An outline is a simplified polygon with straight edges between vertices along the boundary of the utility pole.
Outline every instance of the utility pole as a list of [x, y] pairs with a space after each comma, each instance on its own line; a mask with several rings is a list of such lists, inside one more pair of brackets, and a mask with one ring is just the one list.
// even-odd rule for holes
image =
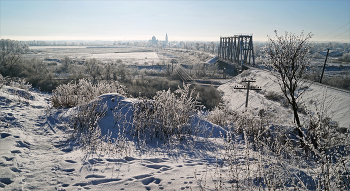
[[245, 82], [249, 83], [247, 85], [247, 87], [243, 87], [245, 86], [241, 87], [235, 86], [234, 89], [247, 89], [246, 99], [246, 103], [245, 107], [248, 107], [248, 100], [249, 94], [249, 90], [263, 90], [259, 87], [256, 87], [256, 88], [252, 86], [250, 86], [250, 82], [256, 82], [256, 80], [252, 80], [254, 79], [250, 80], [245, 79], [241, 82]]
[[320, 82], [318, 83], [322, 83], [322, 79], [324, 74], [326, 64], [329, 52], [329, 49], [327, 49], [327, 53], [325, 61], [323, 68], [323, 70], [320, 78]]

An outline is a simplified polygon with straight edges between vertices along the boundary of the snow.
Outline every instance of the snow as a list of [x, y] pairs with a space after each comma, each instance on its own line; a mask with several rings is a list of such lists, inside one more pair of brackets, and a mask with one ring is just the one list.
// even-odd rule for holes
[[[75, 108], [65, 109], [55, 109], [50, 106], [50, 95], [33, 91], [25, 91], [31, 96], [22, 97], [27, 94], [16, 94], [16, 88], [4, 86], [0, 89], [0, 190], [141, 190], [199, 190], [203, 187], [209, 190], [214, 190], [216, 185], [213, 179], [217, 178], [217, 166], [223, 158], [225, 152], [223, 139], [226, 131], [222, 128], [195, 116], [194, 121], [207, 131], [213, 132], [209, 139], [204, 135], [194, 136], [193, 140], [187, 139], [178, 144], [170, 145], [165, 145], [155, 140], [146, 144], [134, 141], [130, 141], [123, 151], [118, 153], [108, 152], [89, 153], [81, 150], [69, 139], [72, 129], [66, 124]], [[274, 114], [274, 120], [287, 125], [291, 123], [293, 119], [291, 111], [279, 103], [264, 98], [264, 91], [279, 91], [279, 87], [268, 72], [256, 69], [251, 69], [241, 75], [229, 80], [218, 88], [223, 91], [223, 98], [232, 110], [245, 110], [245, 99], [246, 91], [232, 89], [236, 85], [240, 85], [241, 80], [245, 78], [253, 78], [257, 80], [253, 85], [261, 86], [263, 90], [259, 92], [250, 91], [249, 104], [249, 109], [258, 111], [264, 109]], [[112, 138], [117, 138], [121, 126], [129, 130], [132, 119], [132, 104], [139, 100], [124, 97], [118, 94], [111, 93], [100, 96], [97, 100], [107, 104], [107, 112], [104, 118], [99, 123], [103, 136], [112, 133]], [[326, 105], [329, 105], [329, 112], [333, 115], [333, 119], [339, 122], [340, 126], [348, 127], [349, 121], [350, 97], [348, 93], [328, 88]], [[303, 101], [307, 103], [311, 99], [320, 103], [326, 89], [321, 85], [313, 84], [303, 96]], [[237, 136], [234, 155], [240, 164], [244, 163], [246, 153], [244, 141], [241, 137]], [[112, 110], [117, 110], [123, 118], [116, 123]], [[253, 157], [257, 155], [254, 151], [248, 151], [249, 156]], [[244, 175], [244, 168], [239, 166], [240, 176]], [[224, 187], [230, 188], [230, 183], [224, 182]], [[248, 156], [248, 160], [253, 165], [248, 168], [254, 169], [253, 163]], [[292, 172], [295, 168], [289, 167]]]
[[133, 64], [137, 63], [141, 65], [143, 65], [145, 61], [145, 60], [150, 63], [153, 61], [155, 63], [159, 62], [160, 61], [156, 52], [130, 52], [126, 53], [101, 53], [88, 55], [85, 59], [91, 59], [93, 58], [104, 61], [115, 61], [119, 59], [120, 59], [125, 62], [129, 62]]
[[[1, 135], [0, 144], [0, 190], [77, 190], [81, 189], [104, 190], [185, 190], [193, 189], [199, 191], [198, 180], [205, 175], [207, 170], [215, 168], [216, 156], [215, 151], [222, 147], [212, 138], [202, 143], [187, 146], [159, 147], [151, 144], [141, 150], [135, 146], [129, 148], [127, 157], [112, 153], [102, 154], [88, 154], [73, 146], [69, 139], [71, 130], [65, 123], [74, 108], [68, 109], [50, 109], [50, 95], [29, 91], [34, 99], [28, 100], [11, 94], [13, 87], [3, 86], [1, 90], [0, 99], [1, 110], [0, 115], [1, 122], [0, 131]], [[107, 103], [109, 111], [99, 124], [105, 135], [109, 129], [115, 136], [118, 132], [113, 123], [111, 108], [118, 108], [130, 120], [130, 105], [137, 100], [123, 97], [118, 94], [107, 94], [100, 96], [101, 101]], [[215, 129], [211, 123], [206, 122], [210, 128]]]
[[120, 59], [125, 64], [135, 65], [133, 64], [138, 63], [137, 65], [142, 65], [146, 62], [149, 64], [155, 63], [154, 64], [161, 62], [156, 52], [150, 52], [142, 48], [128, 47], [116, 47], [100, 48], [96, 47], [76, 46], [32, 46], [29, 48], [37, 52], [34, 54], [24, 54], [22, 57], [32, 59], [30, 58], [48, 59], [46, 58], [55, 59], [62, 59], [66, 56], [73, 60], [85, 60], [94, 58], [105, 63], [110, 62], [115, 62]]
[[[258, 111], [262, 109], [269, 111], [275, 114], [276, 122], [279, 122], [289, 124], [293, 123], [293, 115], [292, 110], [282, 106], [279, 102], [269, 100], [264, 97], [264, 94], [269, 91], [277, 92], [281, 92], [281, 91], [276, 78], [268, 71], [259, 69], [252, 68], [229, 80], [224, 84], [217, 88], [224, 93], [223, 99], [227, 104], [230, 109], [245, 111], [246, 90], [242, 90], [234, 89], [235, 86], [241, 86], [246, 84], [240, 82], [244, 79], [254, 79], [257, 81], [250, 85], [261, 87], [262, 91], [249, 91], [248, 109]], [[345, 127], [350, 129], [350, 92], [330, 87], [317, 83], [312, 83], [306, 82], [305, 85], [311, 85], [302, 95], [299, 101], [303, 102], [310, 111], [316, 113], [316, 108], [320, 109], [321, 105], [324, 103], [325, 108], [327, 108], [328, 116], [332, 117], [333, 120], [338, 122], [340, 127]]]

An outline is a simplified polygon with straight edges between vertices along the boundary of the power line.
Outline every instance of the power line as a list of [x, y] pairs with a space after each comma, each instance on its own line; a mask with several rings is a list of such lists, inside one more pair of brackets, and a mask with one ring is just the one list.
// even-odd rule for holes
[[340, 29], [349, 24], [350, 24], [350, 22], [344, 25], [329, 33], [321, 37], [314, 41], [317, 41], [323, 38], [336, 31]]
[[329, 41], [347, 32], [350, 31], [350, 29], [348, 29], [348, 30], [332, 38], [326, 41]]
[[350, 34], [349, 36], [345, 36], [345, 37], [339, 40], [340, 42], [346, 39], [349, 39], [350, 41]]

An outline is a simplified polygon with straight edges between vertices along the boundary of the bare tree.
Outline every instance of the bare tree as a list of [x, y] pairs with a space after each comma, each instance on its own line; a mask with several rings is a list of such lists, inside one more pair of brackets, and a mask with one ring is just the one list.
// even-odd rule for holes
[[91, 59], [90, 59], [85, 62], [86, 69], [85, 70], [92, 78], [93, 79], [93, 83], [96, 83], [97, 78], [99, 78], [102, 74], [102, 67], [100, 65], [100, 61], [96, 60], [95, 58]]
[[104, 79], [106, 80], [110, 80], [111, 78], [111, 76], [113, 73], [114, 68], [113, 63], [108, 63], [104, 65]]
[[298, 126], [296, 130], [300, 139], [302, 148], [304, 144], [302, 140], [303, 136], [301, 129], [301, 124], [298, 113], [299, 106], [298, 103], [298, 98], [304, 93], [306, 89], [304, 85], [304, 81], [302, 79], [306, 72], [307, 67], [310, 62], [309, 55], [309, 51], [311, 47], [311, 43], [309, 43], [309, 40], [312, 36], [311, 32], [306, 35], [302, 32], [300, 36], [297, 36], [294, 34], [286, 32], [284, 36], [278, 36], [275, 29], [275, 39], [268, 38], [267, 48], [265, 51], [267, 57], [266, 66], [271, 69], [273, 74], [278, 80], [279, 85], [285, 97], [288, 102], [292, 107], [294, 114], [294, 118]]
[[23, 52], [23, 49], [19, 42], [17, 41], [6, 39], [1, 39], [0, 42], [0, 73], [4, 76], [9, 76], [14, 77], [18, 75], [21, 70], [22, 65], [21, 64], [21, 52]]
[[62, 59], [61, 60], [61, 64], [60, 71], [65, 73], [69, 72], [68, 71], [69, 66], [74, 62], [67, 56], [66, 56]]
[[199, 50], [200, 45], [198, 44], [200, 43], [195, 43], [196, 50]]

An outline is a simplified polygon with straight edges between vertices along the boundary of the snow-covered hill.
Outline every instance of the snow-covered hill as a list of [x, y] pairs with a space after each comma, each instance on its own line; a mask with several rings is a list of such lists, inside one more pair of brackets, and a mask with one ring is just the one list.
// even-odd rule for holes
[[[233, 78], [226, 83], [217, 88], [225, 93], [223, 97], [231, 110], [245, 110], [246, 90], [242, 90], [234, 89], [235, 86], [242, 86], [241, 80], [246, 79], [254, 79], [257, 81], [251, 85], [262, 87], [262, 91], [250, 91], [249, 94], [248, 108], [254, 110], [264, 109], [274, 115], [276, 121], [283, 123], [289, 124], [293, 123], [293, 115], [291, 109], [282, 106], [281, 102], [272, 101], [265, 98], [265, 94], [270, 91], [278, 93], [281, 91], [276, 79], [270, 72], [264, 70], [251, 68], [240, 75]], [[320, 110], [323, 104], [329, 117], [338, 122], [340, 127], [350, 128], [350, 93], [347, 91], [339, 90], [335, 88], [326, 88], [328, 87], [318, 83], [305, 83], [305, 85], [310, 85], [309, 89], [303, 94], [300, 100], [305, 104], [307, 109], [315, 113]]]
[[[26, 99], [18, 95], [13, 94], [15, 87], [3, 86], [0, 93], [0, 104], [1, 108], [0, 115], [1, 122], [0, 127], [0, 190], [79, 190], [83, 189], [104, 190], [199, 190], [198, 182], [205, 178], [210, 179], [208, 169], [215, 169], [217, 153], [222, 149], [222, 143], [215, 138], [207, 139], [199, 138], [196, 144], [177, 146], [162, 146], [156, 147], [156, 142], [141, 149], [131, 145], [122, 153], [112, 153], [88, 154], [80, 150], [69, 141], [71, 130], [67, 125], [69, 113], [75, 109], [50, 109], [50, 95], [30, 91], [26, 92], [31, 95], [31, 99]], [[132, 103], [134, 100], [122, 98], [117, 94], [107, 94], [100, 97], [108, 104], [108, 110]], [[108, 111], [100, 125], [104, 133], [112, 132], [115, 137], [118, 132], [113, 123], [113, 115]], [[213, 124], [207, 123], [211, 128]], [[117, 104], [118, 99], [122, 104]]]
[[[271, 156], [263, 156], [249, 147], [241, 135], [235, 135], [235, 143], [233, 147], [228, 148], [224, 138], [226, 131], [222, 128], [202, 119], [201, 128], [211, 132], [213, 136], [207, 138], [205, 134], [200, 134], [173, 144], [164, 144], [159, 140], [154, 140], [150, 142], [124, 141], [125, 146], [118, 145], [119, 150], [108, 149], [104, 152], [90, 153], [82, 151], [77, 143], [70, 139], [72, 130], [68, 124], [71, 115], [76, 108], [64, 109], [51, 108], [50, 95], [31, 91], [22, 90], [8, 86], [3, 86], [0, 91], [0, 190], [168, 190], [213, 190], [217, 188], [228, 189], [236, 185], [245, 190], [267, 188], [265, 184], [255, 183], [261, 178], [256, 169], [263, 164], [273, 164], [276, 160]], [[218, 88], [224, 92], [224, 99], [232, 110], [244, 110], [246, 90], [233, 90], [234, 85], [240, 85], [242, 78], [253, 78], [257, 81], [255, 85], [263, 87], [261, 92], [250, 91], [249, 104], [249, 109], [258, 111], [263, 109], [271, 114], [271, 121], [285, 125], [293, 124], [293, 119], [291, 111], [277, 102], [266, 99], [263, 94], [267, 91], [279, 91], [278, 85], [273, 81], [273, 77], [267, 72], [256, 69], [251, 69], [225, 83]], [[302, 98], [306, 104], [311, 103], [310, 99], [320, 105], [325, 94], [329, 114], [343, 127], [349, 127], [350, 113], [350, 97], [348, 93], [325, 88], [321, 86], [313, 84]], [[111, 94], [101, 95], [99, 100], [107, 105], [107, 111], [100, 123], [103, 136], [112, 133], [111, 138], [118, 138], [120, 128], [123, 124], [114, 122], [115, 115], [111, 110], [117, 110], [127, 120], [132, 120], [131, 105], [139, 100], [129, 99], [117, 94]], [[288, 173], [298, 175], [307, 173], [286, 162]], [[231, 159], [235, 165], [234, 169], [237, 174], [236, 179], [232, 179], [233, 175], [229, 173], [232, 166], [220, 166]], [[275, 167], [264, 170], [279, 170]], [[306, 177], [316, 176], [311, 174]], [[284, 163], [280, 160], [278, 164]]]

